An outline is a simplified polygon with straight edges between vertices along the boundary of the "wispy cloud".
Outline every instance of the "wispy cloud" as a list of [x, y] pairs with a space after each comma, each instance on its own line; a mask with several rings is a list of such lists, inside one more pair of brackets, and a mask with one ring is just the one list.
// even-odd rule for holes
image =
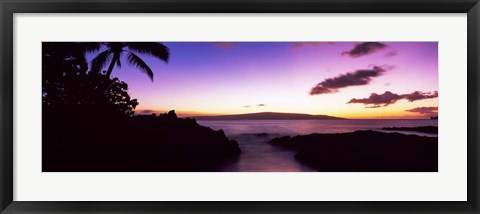
[[357, 43], [351, 50], [343, 52], [342, 55], [346, 55], [352, 57], [352, 58], [356, 58], [370, 54], [374, 53], [387, 47], [388, 46], [384, 44], [379, 42], [365, 42], [363, 43]]
[[412, 93], [408, 94], [397, 94], [387, 91], [382, 94], [371, 93], [368, 98], [364, 98], [358, 99], [354, 98], [349, 101], [348, 104], [352, 104], [357, 103], [366, 105], [366, 108], [373, 108], [384, 107], [393, 104], [402, 99], [407, 99], [410, 103], [418, 100], [429, 99], [438, 97], [438, 91], [430, 92], [424, 92], [416, 91]]
[[398, 51], [390, 51], [386, 53], [385, 56], [385, 57], [390, 58], [394, 57], [398, 55]]
[[418, 107], [417, 108], [409, 109], [405, 111], [421, 114], [421, 115], [436, 116], [438, 113], [438, 107]]
[[147, 114], [158, 113], [158, 111], [154, 110], [146, 109], [142, 109], [144, 110], [136, 110], [135, 112], [138, 114]]
[[250, 105], [247, 105], [243, 106], [244, 108], [259, 107], [264, 107], [267, 105], [262, 103], [261, 104], [253, 105], [254, 106]]
[[328, 45], [332, 45], [336, 43], [334, 42], [296, 42], [294, 43], [293, 43], [291, 48], [293, 49], [297, 49], [307, 46], [313, 46]]
[[237, 46], [239, 44], [235, 42], [212, 42], [209, 44], [211, 44], [216, 47], [218, 48], [225, 49], [231, 49]]
[[366, 107], [368, 108], [376, 108], [384, 106], [387, 106], [396, 102], [401, 99], [402, 99], [402, 96], [391, 92], [387, 91], [382, 94], [379, 94], [373, 93], [367, 98], [358, 99], [354, 98], [349, 101], [348, 104], [357, 103], [361, 103], [367, 105], [371, 105]]
[[424, 92], [416, 91], [410, 94], [406, 94], [402, 95], [404, 99], [406, 99], [411, 102], [418, 100], [420, 100], [434, 98], [438, 97], [438, 93], [437, 91], [431, 92]]
[[347, 87], [352, 86], [366, 85], [371, 82], [372, 78], [377, 77], [381, 75], [388, 70], [393, 68], [388, 66], [374, 66], [370, 69], [364, 69], [358, 70], [337, 76], [332, 78], [328, 78], [318, 84], [310, 90], [310, 95], [328, 94], [338, 92], [338, 89]]

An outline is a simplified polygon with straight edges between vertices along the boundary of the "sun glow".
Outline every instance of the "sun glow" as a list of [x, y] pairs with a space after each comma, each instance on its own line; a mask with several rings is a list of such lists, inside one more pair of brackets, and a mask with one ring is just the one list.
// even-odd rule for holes
[[[181, 116], [240, 114], [260, 112], [281, 112], [326, 115], [355, 119], [417, 119], [434, 117], [438, 112], [423, 112], [407, 111], [417, 108], [438, 106], [438, 97], [431, 95], [438, 90], [438, 51], [436, 42], [416, 42], [362, 43], [344, 42], [312, 43], [270, 42], [233, 42], [225, 43], [191, 42], [168, 42], [164, 44], [170, 48], [171, 59], [167, 64], [146, 56], [145, 61], [154, 70], [154, 82], [149, 82], [147, 75], [139, 75], [135, 68], [124, 66], [117, 68], [113, 74], [129, 84], [129, 93], [141, 103], [135, 111], [139, 114], [161, 113], [175, 110]], [[360, 100], [360, 103], [349, 102], [353, 99]]]

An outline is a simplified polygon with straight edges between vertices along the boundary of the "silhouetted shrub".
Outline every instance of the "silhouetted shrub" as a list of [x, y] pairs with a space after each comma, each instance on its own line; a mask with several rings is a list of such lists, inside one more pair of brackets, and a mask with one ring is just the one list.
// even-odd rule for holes
[[47, 42], [42, 44], [42, 98], [44, 110], [48, 112], [68, 111], [72, 113], [80, 113], [84, 110], [89, 113], [93, 113], [88, 109], [95, 109], [96, 115], [113, 115], [121, 114], [129, 116], [133, 114], [135, 108], [138, 104], [137, 99], [131, 99], [128, 93], [128, 84], [116, 78], [110, 79], [106, 75], [99, 73], [87, 72], [88, 66], [85, 57], [85, 53], [94, 50], [98, 50], [100, 44], [94, 43], [57, 42], [49, 43]]

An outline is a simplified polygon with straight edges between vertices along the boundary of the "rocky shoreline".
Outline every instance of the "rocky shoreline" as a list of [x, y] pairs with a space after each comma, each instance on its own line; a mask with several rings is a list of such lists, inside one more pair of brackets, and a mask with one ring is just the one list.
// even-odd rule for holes
[[382, 128], [383, 130], [394, 131], [404, 131], [415, 132], [431, 134], [438, 134], [438, 127], [436, 126], [420, 126], [418, 127], [386, 127]]
[[301, 135], [293, 137], [287, 136], [275, 138], [270, 141], [270, 144], [296, 151], [296, 159], [313, 167], [319, 171], [336, 172], [434, 172], [438, 171], [438, 137], [427, 137], [415, 135], [409, 135], [398, 133], [388, 133], [373, 131], [356, 131], [350, 133]]
[[[228, 139], [222, 130], [215, 131], [210, 128], [199, 125], [194, 119], [186, 118], [178, 118], [172, 110], [169, 114], [153, 115], [140, 115], [113, 122], [96, 121], [86, 126], [82, 123], [69, 124], [67, 119], [48, 120], [54, 123], [44, 123], [43, 148], [43, 157], [42, 168], [44, 172], [178, 172], [201, 171], [214, 171], [216, 167], [231, 158], [238, 156], [241, 151], [236, 141]], [[75, 121], [82, 121], [77, 117]]]

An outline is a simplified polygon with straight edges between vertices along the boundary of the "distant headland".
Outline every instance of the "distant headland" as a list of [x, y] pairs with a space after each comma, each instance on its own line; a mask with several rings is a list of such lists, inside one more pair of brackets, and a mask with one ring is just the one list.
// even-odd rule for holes
[[261, 113], [240, 114], [230, 115], [208, 116], [193, 116], [192, 118], [199, 120], [308, 120], [338, 120], [336, 119], [342, 120], [347, 118], [336, 117], [325, 115], [313, 115], [307, 114], [291, 113], [269, 112], [259, 112]]

